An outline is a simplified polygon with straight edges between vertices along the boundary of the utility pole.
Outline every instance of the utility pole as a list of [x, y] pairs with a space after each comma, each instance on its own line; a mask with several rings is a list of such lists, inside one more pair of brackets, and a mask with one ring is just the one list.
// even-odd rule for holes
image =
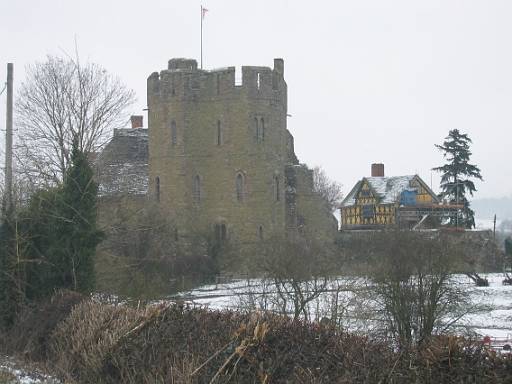
[[11, 208], [12, 202], [12, 161], [13, 155], [12, 151], [13, 143], [13, 63], [7, 63], [7, 94], [6, 117], [6, 136], [5, 159], [5, 190], [3, 206], [4, 214], [9, 212]]
[[494, 215], [493, 226], [493, 236], [495, 242], [496, 240], [496, 214]]

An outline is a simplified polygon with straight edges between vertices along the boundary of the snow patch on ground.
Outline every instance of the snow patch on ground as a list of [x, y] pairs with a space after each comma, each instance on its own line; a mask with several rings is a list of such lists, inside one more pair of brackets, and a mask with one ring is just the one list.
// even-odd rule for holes
[[[475, 287], [471, 280], [464, 275], [456, 275], [453, 280], [455, 284], [459, 284], [462, 289], [466, 290], [470, 303], [476, 306], [487, 306], [484, 311], [466, 315], [459, 324], [483, 336], [487, 335], [494, 338], [505, 338], [512, 339], [512, 286], [502, 285], [504, 274], [495, 273], [480, 275], [489, 280], [490, 287]], [[265, 295], [272, 295], [272, 287], [263, 288], [261, 279], [246, 279], [232, 282], [233, 283], [206, 285], [180, 294], [178, 298], [192, 303], [205, 306], [211, 309], [236, 309], [240, 307], [240, 303], [248, 300], [252, 296], [261, 295], [263, 290]], [[359, 278], [341, 278], [332, 282], [332, 284], [341, 285], [345, 284], [350, 289], [358, 288], [363, 290], [369, 286], [369, 281]], [[356, 305], [357, 295], [347, 290], [343, 292], [343, 300], [349, 306]], [[347, 320], [346, 326], [350, 329], [360, 329], [361, 321], [353, 318]], [[311, 304], [318, 307], [325, 304], [329, 298], [325, 298]]]
[[22, 368], [21, 365], [16, 363], [13, 359], [6, 356], [0, 356], [0, 373], [6, 373], [15, 377], [14, 381], [10, 382], [6, 382], [6, 384], [61, 384], [60, 381], [47, 375], [41, 373], [35, 370], [30, 369], [30, 370]]

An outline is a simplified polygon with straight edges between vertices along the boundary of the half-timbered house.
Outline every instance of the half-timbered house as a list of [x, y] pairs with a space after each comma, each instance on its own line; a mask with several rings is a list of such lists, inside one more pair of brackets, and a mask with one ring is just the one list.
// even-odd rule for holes
[[352, 189], [341, 204], [341, 229], [379, 229], [396, 227], [406, 229], [411, 229], [421, 227], [434, 228], [440, 225], [443, 217], [456, 213], [458, 207], [444, 204], [422, 179], [417, 175], [384, 177], [384, 164], [372, 164], [372, 176], [362, 178]]

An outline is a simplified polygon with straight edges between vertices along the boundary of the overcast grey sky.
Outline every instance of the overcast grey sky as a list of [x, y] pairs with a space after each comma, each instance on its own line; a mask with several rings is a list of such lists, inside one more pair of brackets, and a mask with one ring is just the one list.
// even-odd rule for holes
[[[323, 167], [330, 177], [342, 183], [346, 194], [356, 181], [369, 174], [371, 162], [385, 162], [387, 176], [418, 173], [430, 185], [432, 167], [442, 164], [442, 156], [435, 148], [453, 127], [468, 133], [473, 140], [473, 162], [480, 166], [485, 182], [477, 184], [478, 191], [475, 197], [512, 196], [512, 43], [512, 0], [325, 0], [307, 1], [275, 0], [254, 1], [236, 0], [0, 0], [0, 79], [5, 79], [7, 62], [15, 62], [15, 87], [24, 79], [25, 65], [45, 58], [47, 54], [73, 54], [76, 36], [81, 57], [102, 65], [136, 91], [139, 100], [130, 113], [140, 114], [146, 103], [146, 80], [150, 73], [166, 68], [167, 60], [173, 57], [189, 57], [199, 59], [200, 4], [208, 8], [204, 26], [204, 46], [205, 68], [247, 65], [272, 66], [274, 56], [285, 59], [285, 76], [289, 89], [289, 128], [295, 138], [296, 152], [302, 162]], [[0, 128], [5, 129], [5, 93], [0, 98]], [[434, 190], [438, 190], [439, 176], [433, 175]]]

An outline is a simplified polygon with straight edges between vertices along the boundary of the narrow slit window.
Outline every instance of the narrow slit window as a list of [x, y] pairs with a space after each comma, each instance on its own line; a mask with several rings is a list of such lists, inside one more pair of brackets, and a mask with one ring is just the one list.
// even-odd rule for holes
[[256, 141], [259, 141], [260, 132], [259, 131], [259, 125], [258, 118], [255, 117], [254, 120], [254, 132]]
[[279, 201], [280, 199], [280, 185], [279, 178], [280, 177], [276, 176], [274, 178], [274, 186], [275, 190], [274, 191], [275, 197], [275, 201]]
[[160, 178], [157, 176], [155, 179], [155, 197], [157, 202], [161, 201], [160, 200]]
[[244, 179], [243, 175], [239, 174], [236, 177], [236, 194], [237, 200], [238, 202], [242, 202], [244, 199]]
[[265, 123], [264, 118], [261, 118], [260, 123], [260, 142], [263, 142], [265, 138]]
[[256, 82], [257, 88], [259, 91], [261, 84], [261, 74], [259, 73], [257, 73], [257, 77]]
[[264, 237], [263, 232], [263, 227], [261, 226], [259, 226], [258, 231], [258, 236], [260, 240], [263, 240]]
[[194, 202], [199, 203], [201, 200], [201, 180], [199, 175], [197, 175], [194, 177], [193, 184], [193, 196]]
[[222, 144], [222, 128], [220, 120], [218, 121], [217, 122], [217, 146], [223, 145]]
[[172, 146], [176, 146], [177, 144], [177, 130], [176, 123], [173, 119], [173, 121], [171, 121], [171, 144]]

